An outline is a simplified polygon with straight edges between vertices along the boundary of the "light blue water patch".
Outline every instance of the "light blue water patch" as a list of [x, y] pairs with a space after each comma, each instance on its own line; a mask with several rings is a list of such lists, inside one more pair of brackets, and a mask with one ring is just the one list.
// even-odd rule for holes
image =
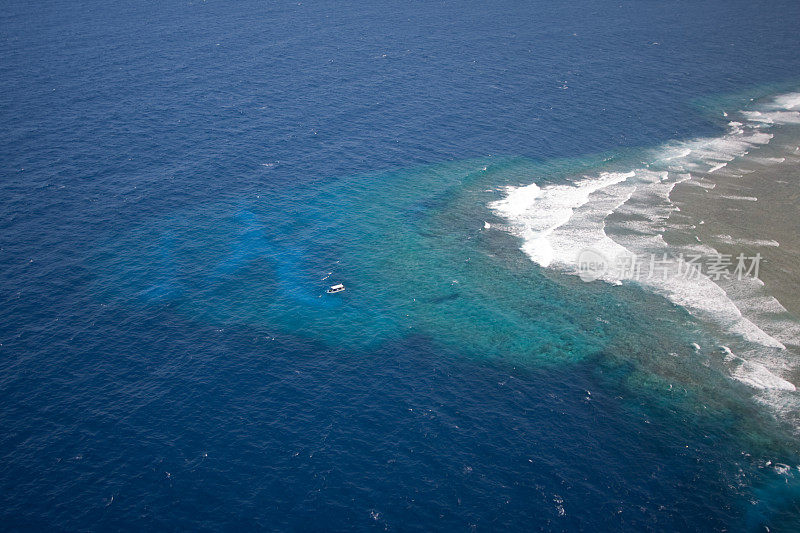
[[[486, 208], [487, 201], [499, 195], [498, 181], [517, 184], [531, 172], [552, 174], [552, 169], [523, 159], [489, 158], [370, 176], [335, 180], [286, 192], [267, 191], [244, 207], [219, 205], [181, 213], [135, 229], [110, 243], [102, 256], [110, 258], [113, 269], [102, 268], [100, 272], [115, 272], [119, 279], [101, 279], [101, 286], [117, 295], [159, 294], [194, 316], [283, 329], [333, 343], [364, 346], [411, 334], [430, 335], [474, 353], [578, 360], [601, 347], [581, 330], [580, 320], [551, 297], [556, 286], [518, 253], [516, 241], [502, 232], [484, 228], [487, 220], [499, 223]], [[342, 282], [348, 289], [339, 295], [325, 295], [327, 286]]]

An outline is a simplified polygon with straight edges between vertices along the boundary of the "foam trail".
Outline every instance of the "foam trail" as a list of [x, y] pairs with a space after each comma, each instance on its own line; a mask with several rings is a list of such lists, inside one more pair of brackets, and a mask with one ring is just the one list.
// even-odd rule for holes
[[721, 195], [720, 198], [737, 201], [746, 201], [757, 202], [759, 198], [750, 196], [728, 195]]

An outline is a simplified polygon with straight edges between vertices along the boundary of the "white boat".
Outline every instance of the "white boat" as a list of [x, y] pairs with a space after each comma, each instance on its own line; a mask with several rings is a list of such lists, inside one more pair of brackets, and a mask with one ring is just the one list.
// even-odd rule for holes
[[338, 284], [331, 286], [325, 293], [332, 294], [340, 292], [341, 292], [345, 290], [345, 288], [343, 284]]

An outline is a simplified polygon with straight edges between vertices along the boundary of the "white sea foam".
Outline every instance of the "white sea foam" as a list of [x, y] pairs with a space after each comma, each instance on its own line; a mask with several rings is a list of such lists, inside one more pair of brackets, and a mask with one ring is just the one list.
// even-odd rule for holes
[[770, 166], [780, 164], [784, 162], [786, 158], [784, 157], [753, 157], [749, 160], [765, 166]]
[[768, 108], [780, 110], [787, 110], [800, 109], [800, 93], [788, 93], [774, 97], [771, 103], [765, 104]]
[[744, 112], [743, 114], [751, 121], [770, 125], [775, 124], [796, 124], [800, 123], [800, 113], [795, 111], [783, 111], [761, 112], [756, 111], [752, 112]]
[[735, 238], [726, 234], [716, 235], [716, 237], [719, 241], [726, 244], [765, 247], [780, 247], [780, 242], [773, 240], [755, 239]]
[[685, 272], [687, 266], [682, 259], [678, 259], [671, 275], [664, 278], [655, 277], [651, 279], [644, 280], [642, 284], [682, 306], [701, 318], [713, 322], [751, 342], [767, 347], [779, 349], [786, 348], [781, 342], [765, 332], [750, 320], [742, 315], [741, 311], [722, 288], [710, 278], [701, 274], [695, 277], [691, 277], [675, 274], [679, 272]]
[[721, 195], [720, 198], [731, 200], [740, 201], [748, 201], [757, 202], [759, 198], [750, 196], [727, 195]]
[[732, 376], [739, 381], [758, 389], [775, 389], [794, 392], [796, 389], [795, 385], [778, 376], [770, 371], [763, 365], [739, 358], [737, 358], [739, 363], [732, 371]]
[[665, 156], [661, 159], [664, 161], [668, 161], [676, 159], [682, 159], [686, 157], [692, 153], [692, 149], [686, 147], [680, 146], [673, 150], [667, 150]]
[[[555, 259], [562, 266], [573, 261], [575, 256], [568, 251], [576, 251], [572, 245], [566, 246], [570, 250], [564, 250], [563, 232], [555, 233], [573, 218], [576, 210], [589, 202], [589, 197], [594, 193], [624, 181], [634, 176], [634, 172], [627, 173], [601, 173], [596, 179], [586, 178], [566, 185], [551, 185], [541, 188], [535, 184], [509, 189], [506, 198], [492, 203], [490, 207], [515, 224], [517, 233], [525, 240], [524, 250], [539, 266], [548, 267]], [[611, 211], [604, 213], [600, 223], [607, 214]]]
[[691, 185], [711, 190], [715, 188], [716, 187], [716, 183], [706, 182], [708, 181], [703, 181], [699, 179], [695, 179], [690, 182], [690, 186]]

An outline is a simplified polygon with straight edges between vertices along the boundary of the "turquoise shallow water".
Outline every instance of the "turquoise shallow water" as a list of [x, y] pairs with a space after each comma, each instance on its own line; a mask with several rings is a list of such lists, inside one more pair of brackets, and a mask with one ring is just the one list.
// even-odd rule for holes
[[[191, 210], [114, 237], [99, 259], [102, 272], [117, 272], [118, 278], [101, 280], [104, 287], [125, 298], [169, 300], [189, 314], [226, 322], [248, 324], [306, 335], [332, 345], [372, 346], [413, 333], [439, 338], [460, 350], [483, 356], [563, 361], [578, 360], [603, 348], [601, 339], [593, 340], [610, 302], [591, 302], [598, 294], [569, 294], [582, 287], [548, 278], [519, 255], [517, 241], [496, 228], [501, 223], [487, 208], [488, 200], [500, 197], [499, 187], [541, 172], [543, 166], [524, 159], [491, 158], [346, 179], [284, 191], [263, 190], [234, 205], [217, 205], [198, 213]], [[340, 281], [349, 289], [338, 296], [324, 295], [325, 288]], [[574, 312], [588, 305], [595, 307], [596, 315], [588, 310]], [[598, 295], [613, 302], [614, 295]]]

